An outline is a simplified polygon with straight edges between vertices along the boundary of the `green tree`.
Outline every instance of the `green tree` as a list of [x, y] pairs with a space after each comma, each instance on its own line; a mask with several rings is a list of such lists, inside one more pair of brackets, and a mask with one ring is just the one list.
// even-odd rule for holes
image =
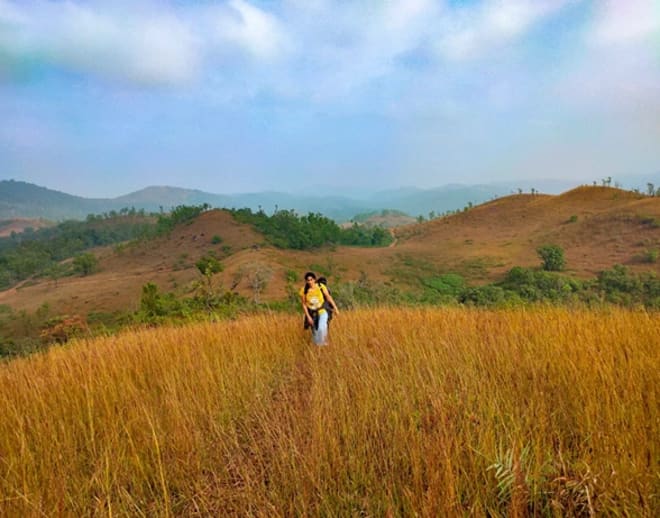
[[51, 267], [46, 270], [46, 273], [50, 279], [54, 282], [54, 286], [57, 287], [59, 279], [64, 276], [67, 272], [66, 268], [63, 264], [59, 263], [54, 263]]
[[91, 253], [88, 252], [80, 254], [73, 259], [73, 263], [74, 271], [81, 274], [81, 275], [86, 276], [92, 273], [96, 270], [98, 265], [98, 261], [96, 257]]
[[220, 289], [213, 283], [213, 276], [218, 273], [222, 272], [224, 268], [218, 259], [211, 255], [205, 255], [195, 263], [198, 270], [202, 275], [202, 279], [195, 284], [195, 290], [199, 301], [201, 301], [206, 310], [211, 311], [216, 304], [219, 296]]
[[160, 293], [157, 285], [149, 281], [147, 284], [143, 285], [140, 303], [140, 310], [147, 319], [151, 319], [155, 317], [162, 316], [165, 314]]
[[195, 264], [195, 265], [200, 273], [205, 276], [211, 276], [215, 274], [223, 271], [223, 266], [221, 262], [215, 257], [211, 255], [205, 255], [200, 258]]
[[549, 244], [537, 248], [537, 255], [541, 258], [543, 270], [550, 271], [560, 271], [564, 269], [565, 263], [564, 250], [558, 245]]

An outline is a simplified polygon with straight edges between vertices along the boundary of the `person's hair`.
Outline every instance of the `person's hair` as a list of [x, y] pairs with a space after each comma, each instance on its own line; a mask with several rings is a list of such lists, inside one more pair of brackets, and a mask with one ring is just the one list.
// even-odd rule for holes
[[317, 283], [326, 285], [327, 287], [327, 279], [324, 277], [320, 277], [317, 279]]
[[305, 282], [304, 289], [305, 296], [307, 294], [310, 288], [310, 287], [307, 283], [308, 278], [312, 278], [316, 281], [316, 277], [315, 273], [310, 271], [305, 273], [304, 278]]

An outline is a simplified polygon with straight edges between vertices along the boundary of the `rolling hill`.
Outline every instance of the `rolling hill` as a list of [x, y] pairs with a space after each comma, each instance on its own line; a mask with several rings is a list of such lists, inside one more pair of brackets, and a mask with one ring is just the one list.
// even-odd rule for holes
[[[464, 261], [481, 258], [489, 266], [487, 278], [501, 273], [515, 265], [537, 265], [536, 247], [546, 244], [557, 244], [565, 248], [569, 271], [583, 277], [592, 275], [617, 263], [640, 267], [639, 256], [647, 249], [660, 247], [660, 198], [643, 196], [632, 192], [606, 187], [580, 187], [557, 196], [541, 195], [515, 195], [489, 202], [451, 217], [399, 230], [410, 250], [450, 267]], [[429, 243], [438, 243], [432, 248]]]
[[[361, 213], [386, 209], [399, 210], [415, 216], [422, 215], [426, 217], [432, 211], [437, 214], [462, 208], [469, 203], [479, 203], [511, 192], [525, 182], [485, 185], [448, 185], [432, 189], [403, 188], [392, 190], [364, 190], [358, 193], [338, 192], [320, 187], [298, 194], [279, 192], [262, 192], [231, 194], [216, 194], [197, 190], [163, 186], [152, 186], [115, 198], [83, 198], [20, 181], [2, 180], [0, 184], [0, 220], [15, 218], [42, 218], [59, 221], [67, 219], [85, 219], [88, 214], [100, 214], [132, 207], [150, 212], [167, 211], [178, 205], [200, 205], [204, 203], [217, 208], [241, 208], [246, 207], [271, 213], [279, 209], [292, 209], [301, 214], [318, 212], [339, 222], [346, 221]], [[567, 187], [565, 183], [547, 184], [550, 192], [558, 192]]]
[[[209, 210], [190, 223], [178, 226], [169, 236], [127, 246], [95, 249], [100, 267], [97, 273], [84, 277], [61, 278], [57, 282], [47, 279], [32, 279], [12, 289], [0, 293], [0, 304], [6, 304], [17, 310], [33, 311], [46, 302], [54, 313], [82, 313], [136, 309], [143, 284], [154, 281], [161, 289], [182, 295], [190, 292], [191, 283], [199, 276], [194, 262], [211, 250], [220, 258], [225, 267], [214, 280], [226, 288], [231, 287], [245, 270], [259, 266], [270, 272], [269, 281], [262, 296], [264, 300], [280, 300], [286, 297], [286, 277], [295, 271], [298, 276], [310, 269], [326, 273], [332, 282], [365, 278], [403, 288], [412, 286], [422, 277], [451, 272], [463, 275], [469, 282], [478, 284], [498, 280], [513, 266], [539, 266], [536, 247], [545, 244], [558, 244], [565, 249], [568, 273], [583, 278], [593, 277], [597, 272], [617, 264], [627, 264], [631, 269], [660, 271], [660, 263], [643, 261], [645, 251], [660, 249], [660, 198], [645, 196], [609, 187], [580, 187], [559, 195], [513, 195], [488, 202], [457, 214], [394, 229], [395, 241], [387, 248], [336, 247], [312, 251], [283, 250], [267, 246], [265, 238], [249, 226], [237, 223], [226, 210]], [[247, 296], [252, 295], [246, 282], [238, 282], [237, 291]]]

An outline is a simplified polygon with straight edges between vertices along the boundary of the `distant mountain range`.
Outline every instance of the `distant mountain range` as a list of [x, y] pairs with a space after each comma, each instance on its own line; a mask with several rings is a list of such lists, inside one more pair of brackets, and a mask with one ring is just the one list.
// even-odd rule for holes
[[[567, 181], [546, 180], [492, 183], [481, 185], [466, 185], [452, 184], [432, 189], [406, 188], [346, 195], [329, 190], [325, 195], [322, 187], [316, 188], [313, 195], [308, 195], [279, 192], [260, 192], [228, 195], [166, 186], [153, 186], [116, 198], [83, 198], [21, 181], [11, 180], [0, 180], [0, 220], [16, 218], [42, 218], [55, 221], [70, 219], [83, 219], [90, 214], [98, 214], [132, 207], [150, 212], [167, 211], [178, 205], [196, 205], [207, 203], [213, 207], [262, 209], [268, 213], [284, 209], [292, 209], [299, 213], [318, 212], [339, 222], [348, 221], [358, 214], [371, 211], [390, 209], [402, 211], [412, 216], [428, 216], [432, 211], [436, 214], [463, 208], [470, 202], [476, 204], [520, 190], [528, 193], [533, 188], [538, 192], [557, 194], [577, 186]], [[660, 181], [660, 174], [655, 178], [637, 180], [638, 184], [628, 182], [629, 186], [646, 190], [646, 181]]]

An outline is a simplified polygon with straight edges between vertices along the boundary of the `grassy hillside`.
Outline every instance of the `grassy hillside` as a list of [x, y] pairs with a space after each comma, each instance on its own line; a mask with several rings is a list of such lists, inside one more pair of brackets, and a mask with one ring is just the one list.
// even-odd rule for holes
[[[579, 187], [558, 196], [520, 194], [505, 197], [446, 216], [392, 230], [395, 239], [388, 247], [324, 246], [305, 251], [273, 247], [267, 237], [248, 222], [239, 223], [229, 211], [210, 210], [156, 238], [93, 249], [99, 266], [92, 274], [54, 278], [50, 276], [32, 277], [11, 289], [0, 292], [0, 330], [4, 336], [19, 328], [36, 328], [34, 315], [41, 310], [42, 320], [59, 315], [102, 315], [135, 311], [139, 306], [142, 287], [149, 282], [179, 298], [192, 296], [201, 276], [195, 264], [203, 257], [215, 255], [224, 268], [212, 278], [218, 290], [231, 290], [252, 301], [255, 295], [250, 278], [251, 272], [263, 272], [265, 281], [259, 295], [259, 301], [284, 304], [306, 270], [313, 270], [328, 277], [332, 286], [342, 288], [337, 294], [339, 304], [351, 305], [356, 296], [365, 295], [364, 300], [395, 302], [412, 293], [415, 300], [438, 304], [447, 300], [438, 293], [439, 280], [448, 275], [461, 276], [464, 285], [472, 286], [504, 281], [513, 267], [540, 268], [537, 247], [554, 243], [564, 248], [566, 259], [565, 275], [584, 281], [594, 280], [599, 273], [620, 264], [636, 275], [657, 276], [660, 272], [660, 197], [649, 197], [611, 187]], [[660, 299], [655, 287], [648, 287], [645, 299]], [[625, 278], [620, 284], [640, 283], [644, 280]], [[13, 327], [5, 332], [1, 329], [5, 320]], [[639, 303], [632, 298], [629, 305]]]
[[496, 279], [514, 266], [538, 265], [537, 247], [550, 243], [562, 246], [566, 250], [568, 271], [580, 277], [589, 277], [616, 264], [624, 264], [634, 269], [650, 268], [660, 272], [659, 264], [646, 265], [638, 259], [649, 249], [660, 249], [660, 197], [649, 197], [615, 188], [590, 186], [577, 188], [560, 195], [513, 195], [489, 202], [451, 216], [437, 219], [427, 223], [396, 229], [400, 247], [409, 254], [436, 264], [449, 271], [462, 271], [469, 276], [472, 264], [474, 273], [486, 280]]
[[658, 314], [620, 310], [593, 312], [547, 308], [497, 312], [465, 309], [356, 311], [342, 313], [333, 324], [333, 345], [326, 349], [312, 349], [302, 331], [299, 318], [264, 316], [223, 323], [135, 331], [60, 348], [0, 366], [0, 469], [0, 516], [70, 515], [339, 516], [454, 515], [527, 516], [659, 515], [660, 403], [659, 399], [660, 343]]

